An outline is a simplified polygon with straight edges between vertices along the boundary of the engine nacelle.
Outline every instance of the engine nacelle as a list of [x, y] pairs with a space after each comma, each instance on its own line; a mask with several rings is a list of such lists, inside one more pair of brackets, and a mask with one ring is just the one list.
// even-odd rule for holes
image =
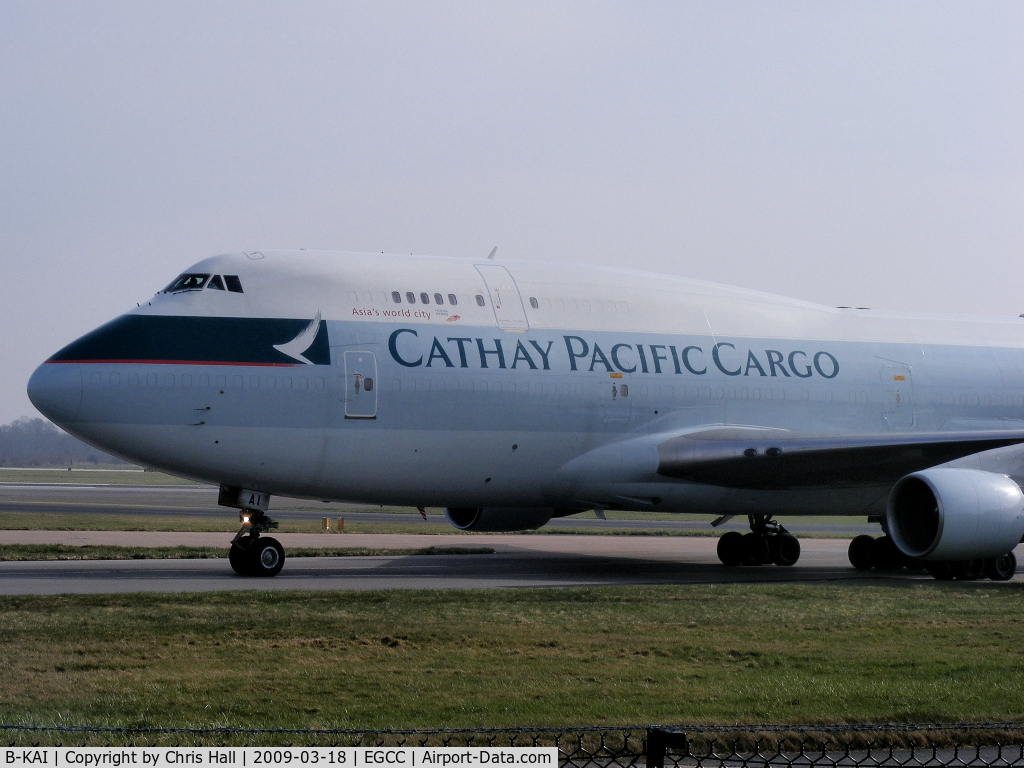
[[509, 508], [444, 508], [445, 517], [455, 527], [461, 530], [480, 532], [510, 532], [537, 529], [546, 524], [556, 514], [553, 508]]
[[997, 557], [1014, 549], [1024, 535], [1024, 491], [1008, 476], [973, 469], [933, 468], [905, 476], [896, 483], [890, 494], [886, 514], [889, 533], [895, 543], [906, 555], [932, 561], [961, 561]]

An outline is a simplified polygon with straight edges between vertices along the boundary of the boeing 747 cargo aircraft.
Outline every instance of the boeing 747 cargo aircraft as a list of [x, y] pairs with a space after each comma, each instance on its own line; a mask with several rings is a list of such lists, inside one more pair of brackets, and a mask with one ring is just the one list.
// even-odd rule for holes
[[582, 265], [342, 253], [265, 251], [220, 255], [195, 264], [147, 302], [82, 337], [39, 365], [27, 387], [34, 406], [64, 429], [110, 454], [173, 474], [220, 485], [220, 504], [239, 509], [243, 523], [231, 546], [231, 566], [243, 576], [274, 576], [286, 559], [267, 511], [271, 496], [444, 508], [451, 525], [467, 531], [523, 531], [584, 510], [630, 510], [748, 517], [751, 531], [723, 534], [717, 552], [725, 565], [795, 564], [800, 544], [775, 518], [784, 515], [862, 515], [881, 523], [884, 536], [855, 538], [849, 555], [856, 568], [924, 567], [937, 578], [1011, 578], [1017, 567], [1012, 551], [1024, 534], [1024, 319], [955, 317], [834, 308], [677, 277]]

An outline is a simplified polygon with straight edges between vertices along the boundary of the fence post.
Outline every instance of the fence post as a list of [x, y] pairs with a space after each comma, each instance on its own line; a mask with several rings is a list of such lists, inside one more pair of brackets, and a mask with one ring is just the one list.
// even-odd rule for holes
[[664, 768], [664, 762], [667, 749], [682, 750], [685, 754], [689, 754], [687, 737], [685, 733], [668, 729], [663, 727], [648, 727], [647, 733], [646, 768]]

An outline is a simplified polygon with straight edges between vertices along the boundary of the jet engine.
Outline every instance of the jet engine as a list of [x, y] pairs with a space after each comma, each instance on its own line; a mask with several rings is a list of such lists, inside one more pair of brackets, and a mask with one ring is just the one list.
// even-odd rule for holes
[[1024, 492], [1009, 476], [974, 469], [932, 468], [905, 476], [896, 483], [890, 494], [886, 514], [889, 533], [897, 547], [908, 556], [928, 561], [963, 561], [997, 557], [1012, 551], [1024, 536]]
[[555, 515], [556, 510], [549, 508], [444, 508], [444, 513], [448, 521], [455, 527], [462, 530], [478, 532], [506, 532], [532, 530], [542, 527]]

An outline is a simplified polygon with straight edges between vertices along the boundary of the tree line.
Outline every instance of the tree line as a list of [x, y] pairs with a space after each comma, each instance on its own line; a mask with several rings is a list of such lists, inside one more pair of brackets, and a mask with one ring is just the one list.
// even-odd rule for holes
[[113, 464], [126, 464], [123, 461], [88, 445], [58, 428], [50, 422], [42, 418], [23, 417], [7, 425], [0, 425], [0, 467], [64, 467], [80, 465]]

